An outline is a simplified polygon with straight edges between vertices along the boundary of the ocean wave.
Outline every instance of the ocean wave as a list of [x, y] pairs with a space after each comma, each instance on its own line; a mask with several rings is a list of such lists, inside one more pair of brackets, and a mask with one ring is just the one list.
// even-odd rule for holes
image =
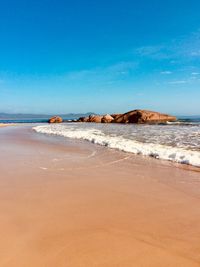
[[197, 120], [197, 122], [190, 121], [192, 122], [188, 121], [176, 121], [172, 122], [168, 121], [165, 123], [163, 124], [170, 125], [185, 126], [192, 126], [199, 125], [200, 124]]
[[128, 139], [121, 136], [115, 136], [103, 133], [101, 130], [92, 128], [88, 129], [79, 129], [74, 127], [57, 125], [47, 125], [43, 126], [37, 126], [33, 128], [36, 132], [48, 134], [61, 136], [69, 138], [86, 140], [93, 143], [122, 151], [136, 154], [140, 154], [146, 156], [150, 156], [159, 159], [171, 161], [179, 163], [192, 165], [200, 168], [200, 151], [195, 151], [188, 150], [178, 147], [173, 147], [165, 145], [158, 144], [152, 143], [146, 143], [140, 142], [133, 140]]

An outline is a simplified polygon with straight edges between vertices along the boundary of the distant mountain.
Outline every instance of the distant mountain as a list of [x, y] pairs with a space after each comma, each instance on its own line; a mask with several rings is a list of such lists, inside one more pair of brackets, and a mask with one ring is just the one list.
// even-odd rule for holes
[[185, 118], [192, 119], [199, 119], [200, 117], [200, 115], [183, 115], [181, 116], [177, 116], [178, 118], [185, 119]]
[[47, 119], [55, 115], [61, 116], [64, 119], [75, 119], [84, 116], [89, 116], [91, 114], [96, 114], [92, 112], [87, 112], [89, 113], [82, 113], [74, 114], [76, 113], [60, 114], [20, 114], [22, 113], [14, 114], [4, 113], [0, 113], [0, 119], [2, 120], [6, 119], [4, 120], [24, 119]]

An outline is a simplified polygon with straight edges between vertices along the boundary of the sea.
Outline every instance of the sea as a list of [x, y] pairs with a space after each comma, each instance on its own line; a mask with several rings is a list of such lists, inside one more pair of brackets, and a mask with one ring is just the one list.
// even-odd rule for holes
[[0, 123], [9, 123], [30, 124], [35, 132], [55, 136], [61, 136], [65, 138], [79, 139], [88, 141], [95, 144], [122, 151], [135, 154], [139, 154], [164, 160], [200, 167], [200, 116], [191, 117], [183, 116], [178, 118], [178, 121], [174, 122], [169, 122], [162, 124], [144, 124], [140, 125], [134, 124], [114, 124], [110, 123], [106, 124], [90, 123], [78, 123], [70, 122], [74, 118], [65, 118], [65, 122], [61, 124], [47, 124], [47, 118], [30, 118], [0, 119]]

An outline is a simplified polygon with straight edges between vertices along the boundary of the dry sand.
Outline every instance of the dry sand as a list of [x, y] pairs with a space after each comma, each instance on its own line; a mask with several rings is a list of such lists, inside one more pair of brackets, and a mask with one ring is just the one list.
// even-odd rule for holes
[[182, 168], [170, 163], [119, 152], [80, 141], [65, 141], [61, 138], [50, 137], [32, 132], [30, 127], [5, 127], [0, 130], [0, 251], [0, 267], [122, 267], [200, 267], [200, 173], [197, 169], [193, 171], [186, 167]]
[[4, 123], [0, 123], [0, 127], [12, 126], [16, 124], [8, 123], [9, 124]]
[[8, 124], [0, 123], [0, 127], [4, 127], [9, 125]]

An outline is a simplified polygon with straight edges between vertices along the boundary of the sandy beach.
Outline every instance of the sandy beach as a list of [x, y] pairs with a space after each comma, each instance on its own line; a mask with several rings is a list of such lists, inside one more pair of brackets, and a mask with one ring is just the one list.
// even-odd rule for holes
[[0, 123], [0, 127], [13, 126], [15, 124], [10, 124], [12, 123], [8, 124], [4, 123]]
[[7, 267], [128, 267], [195, 267], [200, 266], [200, 175], [199, 169], [117, 151], [85, 142], [65, 139], [60, 137], [52, 137], [34, 132], [30, 126], [4, 127], [0, 129], [0, 242], [0, 267]]

